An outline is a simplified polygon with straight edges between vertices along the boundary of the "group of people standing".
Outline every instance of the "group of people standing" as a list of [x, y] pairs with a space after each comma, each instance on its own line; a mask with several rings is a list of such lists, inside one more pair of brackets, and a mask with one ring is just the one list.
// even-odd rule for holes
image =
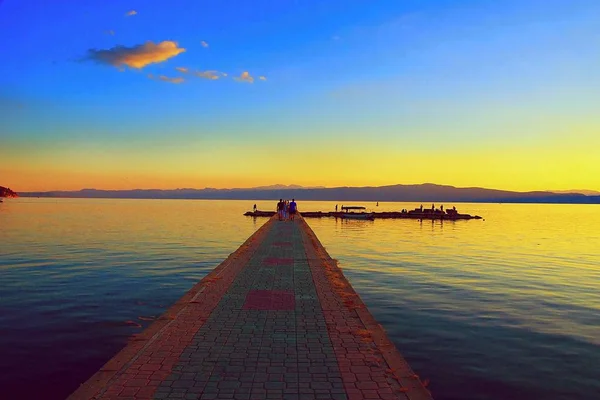
[[288, 218], [293, 221], [297, 210], [297, 205], [294, 198], [292, 201], [280, 199], [277, 205], [277, 209], [279, 220], [287, 220]]
[[[434, 202], [433, 204], [432, 202], [431, 211], [434, 212], [436, 211]], [[444, 206], [442, 205], [440, 205], [440, 209], [438, 209], [442, 212], [444, 212]], [[423, 212], [423, 206], [421, 203], [420, 207], [420, 211]], [[456, 208], [454, 205], [451, 211], [456, 212]]]

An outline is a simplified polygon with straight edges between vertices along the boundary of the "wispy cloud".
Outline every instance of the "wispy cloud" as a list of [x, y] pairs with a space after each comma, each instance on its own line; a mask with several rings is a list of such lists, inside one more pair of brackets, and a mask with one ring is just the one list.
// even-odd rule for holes
[[254, 78], [246, 71], [245, 71], [238, 77], [233, 78], [237, 81], [241, 82], [252, 83], [254, 82]]
[[152, 74], [148, 74], [148, 78], [155, 80], [158, 80], [175, 84], [179, 84], [184, 82], [185, 80], [184, 78], [180, 77], [175, 77], [173, 78], [162, 75], [155, 76]]
[[341, 39], [340, 36], [335, 35], [335, 36], [332, 37], [332, 40], [337, 41], [339, 41]]
[[[174, 67], [179, 72], [185, 74], [189, 74], [196, 77], [204, 79], [214, 80], [218, 80], [222, 77], [225, 78], [229, 76], [229, 73], [222, 72], [215, 70], [208, 70], [204, 71], [196, 70], [192, 70], [186, 67]], [[233, 79], [240, 82], [253, 83], [255, 79], [249, 72], [245, 71], [239, 76], [233, 77]], [[264, 76], [259, 76], [258, 79], [262, 81], [266, 81], [268, 79]]]
[[164, 41], [157, 44], [149, 41], [144, 44], [131, 47], [121, 46], [117, 46], [107, 50], [89, 49], [87, 59], [121, 68], [125, 66], [132, 68], [140, 69], [150, 64], [163, 62], [181, 53], [186, 51], [186, 49], [179, 47], [177, 43], [173, 41]]
[[215, 70], [211, 70], [201, 71], [197, 70], [193, 71], [186, 67], [176, 67], [175, 69], [181, 73], [186, 74], [190, 74], [197, 77], [205, 79], [213, 80], [217, 80], [222, 76], [227, 76], [227, 74]]
[[104, 33], [109, 35], [113, 36], [115, 35], [115, 31], [113, 30], [108, 30], [104, 31]]
[[136, 10], [132, 10], [128, 11], [125, 15], [129, 17], [129, 16], [133, 16], [138, 14]]
[[193, 74], [196, 76], [205, 79], [216, 80], [220, 78], [220, 74], [218, 71], [212, 70], [209, 70], [205, 71], [197, 71]]
[[209, 44], [205, 41], [201, 41], [201, 45], [205, 48], [208, 48], [209, 46]]

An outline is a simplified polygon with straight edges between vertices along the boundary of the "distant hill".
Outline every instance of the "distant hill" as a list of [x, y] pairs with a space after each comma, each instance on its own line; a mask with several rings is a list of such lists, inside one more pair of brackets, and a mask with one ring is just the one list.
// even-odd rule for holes
[[2, 186], [0, 186], [0, 197], [18, 197], [18, 194], [10, 189]]
[[77, 191], [27, 192], [20, 194], [24, 197], [58, 197], [81, 198], [126, 198], [149, 199], [227, 199], [250, 200], [269, 200], [283, 198], [295, 198], [303, 200], [362, 201], [462, 202], [555, 203], [600, 204], [600, 195], [592, 196], [576, 193], [557, 193], [546, 191], [518, 192], [473, 187], [467, 188], [459, 188], [451, 186], [427, 183], [414, 185], [394, 185], [374, 187], [352, 187], [318, 188], [292, 187], [280, 185], [273, 187], [222, 189], [209, 188], [201, 189], [184, 189], [164, 190], [156, 189], [110, 190], [84, 189]]
[[567, 193], [571, 194], [576, 193], [582, 194], [590, 196], [600, 195], [600, 191], [591, 190], [587, 190], [583, 189], [584, 190], [571, 189], [573, 190], [552, 190], [553, 193]]
[[[316, 188], [325, 188], [322, 186], [308, 187], [304, 187], [300, 185], [296, 185], [290, 184], [292, 185], [274, 184], [276, 185], [262, 186], [253, 188], [251, 189], [258, 190], [269, 190], [274, 189], [278, 190], [283, 189], [297, 189]], [[244, 190], [242, 189], [231, 189], [234, 190]]]

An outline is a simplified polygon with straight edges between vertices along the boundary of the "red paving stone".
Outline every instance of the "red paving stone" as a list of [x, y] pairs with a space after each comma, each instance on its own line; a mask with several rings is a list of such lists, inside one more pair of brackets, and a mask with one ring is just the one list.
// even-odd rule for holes
[[290, 399], [431, 399], [430, 395], [376, 322], [304, 220], [300, 217], [294, 223], [277, 221], [274, 217], [248, 239], [241, 247], [187, 293], [157, 321], [139, 335], [77, 390], [69, 399], [239, 399], [285, 398]]
[[247, 295], [246, 300], [242, 308], [247, 310], [251, 309], [258, 310], [269, 310], [273, 311], [280, 310], [295, 310], [295, 296], [293, 291], [258, 290], [252, 290]]

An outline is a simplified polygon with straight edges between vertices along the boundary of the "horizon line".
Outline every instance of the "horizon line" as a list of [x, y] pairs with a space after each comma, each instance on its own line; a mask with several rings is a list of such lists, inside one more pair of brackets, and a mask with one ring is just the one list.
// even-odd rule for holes
[[[221, 190], [225, 191], [230, 190], [300, 190], [323, 189], [362, 188], [377, 188], [399, 186], [423, 186], [428, 185], [453, 188], [458, 189], [478, 189], [502, 191], [520, 193], [543, 192], [562, 194], [567, 194], [600, 195], [600, 190], [590, 189], [562, 189], [558, 190], [548, 189], [526, 190], [499, 189], [480, 186], [456, 186], [449, 184], [440, 184], [428, 182], [422, 183], [400, 183], [380, 185], [351, 186], [347, 185], [337, 186], [325, 186], [321, 185], [311, 186], [306, 186], [294, 184], [287, 185], [283, 184], [262, 185], [249, 187], [229, 187], [225, 188], [207, 187], [200, 188], [188, 187], [166, 188], [147, 188], [113, 189], [93, 188], [67, 189], [37, 190], [22, 191], [19, 193], [40, 193], [63, 192], [102, 191], [118, 192], [133, 191], [169, 191], [192, 190], [200, 191], [205, 190]], [[11, 189], [18, 193], [15, 189]]]

